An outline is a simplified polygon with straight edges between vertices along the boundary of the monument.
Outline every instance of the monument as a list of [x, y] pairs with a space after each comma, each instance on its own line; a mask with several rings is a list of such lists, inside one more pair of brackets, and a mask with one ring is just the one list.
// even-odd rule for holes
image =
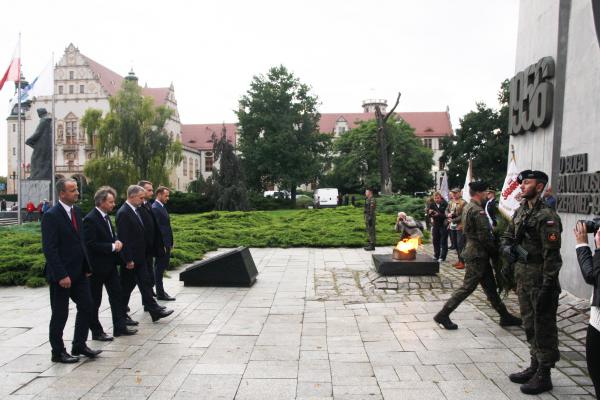
[[24, 207], [30, 200], [36, 205], [42, 200], [50, 198], [50, 187], [52, 176], [52, 119], [45, 108], [38, 108], [37, 112], [40, 119], [39, 123], [34, 133], [24, 143], [33, 148], [33, 152], [31, 158], [31, 163], [30, 178], [21, 182], [20, 208]]
[[600, 148], [600, 28], [600, 10], [595, 9], [596, 2], [565, 0], [552, 1], [538, 0], [520, 0], [515, 75], [511, 82], [510, 119], [509, 132], [511, 136], [510, 144], [514, 146], [518, 169], [537, 169], [545, 171], [551, 178], [551, 185], [557, 197], [557, 209], [563, 224], [561, 253], [563, 261], [560, 277], [561, 287], [580, 297], [589, 297], [590, 288], [582, 279], [574, 249], [575, 241], [572, 231], [577, 220], [588, 220], [600, 214]]

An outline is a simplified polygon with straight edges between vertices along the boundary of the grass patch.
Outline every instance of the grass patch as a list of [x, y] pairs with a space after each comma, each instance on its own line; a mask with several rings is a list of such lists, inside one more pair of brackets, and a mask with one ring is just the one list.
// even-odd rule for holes
[[[222, 247], [236, 247], [240, 246], [257, 247], [361, 247], [367, 244], [362, 209], [349, 206], [333, 209], [283, 210], [243, 212], [214, 212], [171, 216], [175, 239], [170, 268], [202, 258], [206, 252]], [[35, 287], [43, 284], [43, 268], [45, 260], [41, 248], [40, 224], [32, 223], [19, 227], [0, 227], [0, 285], [25, 285]], [[379, 213], [377, 217], [377, 245], [392, 245], [398, 241], [398, 234], [394, 231], [395, 215]]]

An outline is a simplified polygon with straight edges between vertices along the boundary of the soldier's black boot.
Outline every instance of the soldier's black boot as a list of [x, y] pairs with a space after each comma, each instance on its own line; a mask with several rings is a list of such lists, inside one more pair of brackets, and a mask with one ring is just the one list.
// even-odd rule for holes
[[504, 313], [500, 313], [500, 318], [499, 325], [503, 327], [510, 326], [521, 326], [522, 324], [522, 319], [511, 314], [507, 311]]
[[458, 327], [458, 325], [452, 322], [449, 317], [451, 311], [447, 308], [444, 305], [444, 308], [433, 317], [434, 321], [440, 325], [445, 329], [450, 330], [456, 330]]
[[516, 383], [523, 384], [529, 381], [535, 374], [539, 366], [538, 360], [532, 356], [530, 366], [524, 370], [516, 373], [510, 374], [509, 377], [510, 381]]
[[553, 386], [551, 379], [551, 375], [550, 368], [546, 367], [540, 366], [536, 372], [531, 379], [520, 387], [521, 392], [525, 394], [536, 395], [548, 391], [552, 390]]

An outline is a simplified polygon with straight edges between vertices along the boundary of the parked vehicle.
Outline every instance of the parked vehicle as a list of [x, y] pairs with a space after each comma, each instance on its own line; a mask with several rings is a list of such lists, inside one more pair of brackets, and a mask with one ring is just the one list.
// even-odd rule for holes
[[316, 208], [327, 207], [337, 207], [338, 203], [338, 197], [339, 193], [337, 188], [320, 188], [314, 191], [314, 205]]
[[291, 198], [291, 194], [288, 190], [277, 191], [269, 190], [271, 191], [266, 191], [262, 194], [265, 198], [270, 197], [280, 199], [289, 199]]

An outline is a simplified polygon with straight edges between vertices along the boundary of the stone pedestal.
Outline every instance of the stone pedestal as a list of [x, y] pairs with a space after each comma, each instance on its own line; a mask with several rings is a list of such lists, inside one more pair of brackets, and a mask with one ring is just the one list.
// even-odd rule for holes
[[382, 275], [400, 275], [409, 276], [434, 275], [439, 272], [439, 262], [427, 255], [423, 254], [417, 254], [415, 260], [394, 260], [391, 254], [374, 254], [372, 257], [375, 268], [376, 271]]
[[19, 197], [19, 208], [24, 208], [29, 201], [32, 201], [36, 208], [38, 204], [45, 199], [50, 200], [51, 180], [23, 180], [21, 183], [21, 194]]

